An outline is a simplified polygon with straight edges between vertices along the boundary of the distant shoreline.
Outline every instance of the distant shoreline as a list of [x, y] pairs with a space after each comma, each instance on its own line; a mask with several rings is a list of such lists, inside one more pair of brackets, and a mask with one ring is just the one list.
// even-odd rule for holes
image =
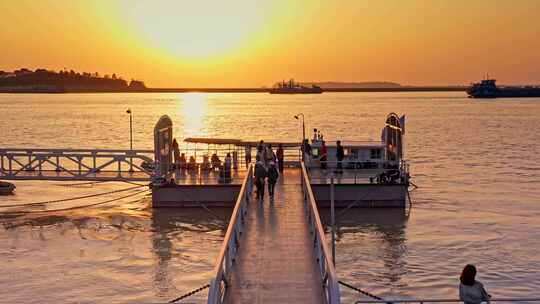
[[[117, 90], [85, 90], [81, 89], [77, 90], [53, 91], [49, 91], [45, 90], [28, 88], [17, 90], [7, 90], [0, 87], [0, 93], [29, 94], [58, 94], [81, 93], [188, 93], [192, 92], [211, 93], [269, 93], [270, 88], [151, 88], [139, 89]], [[326, 92], [458, 92], [465, 91], [467, 87], [447, 86], [422, 86], [412, 87], [397, 87], [383, 88], [379, 87], [369, 88], [331, 88], [323, 89], [323, 93]]]

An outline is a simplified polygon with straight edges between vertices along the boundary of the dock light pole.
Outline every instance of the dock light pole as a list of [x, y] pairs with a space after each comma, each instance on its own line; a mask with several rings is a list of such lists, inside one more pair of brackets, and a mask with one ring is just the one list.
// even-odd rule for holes
[[302, 141], [301, 145], [302, 157], [302, 161], [304, 161], [304, 143], [306, 138], [305, 133], [305, 121], [303, 112], [298, 114], [293, 117], [298, 120], [299, 120], [300, 115], [302, 118]]
[[[132, 153], [133, 149], [133, 136], [132, 117], [132, 113], [131, 109], [129, 109], [125, 112], [128, 114], [129, 114], [130, 120], [130, 153]], [[130, 158], [130, 167], [129, 172], [134, 172], [133, 167], [133, 160], [134, 159]]]

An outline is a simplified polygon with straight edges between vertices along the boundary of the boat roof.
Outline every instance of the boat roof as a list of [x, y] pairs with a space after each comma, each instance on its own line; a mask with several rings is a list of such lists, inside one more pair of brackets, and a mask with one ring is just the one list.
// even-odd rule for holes
[[[385, 144], [381, 141], [367, 140], [362, 141], [346, 140], [341, 140], [341, 145], [345, 148], [384, 148]], [[330, 142], [326, 142], [326, 146], [331, 148], [335, 148], [337, 146], [336, 141], [332, 141]]]
[[[197, 138], [191, 137], [184, 139], [184, 142], [191, 143], [211, 144], [222, 145], [248, 146], [254, 147], [258, 145], [260, 141], [245, 141], [238, 139], [214, 138]], [[269, 141], [264, 141], [265, 144], [270, 144], [275, 147], [281, 144], [285, 147], [299, 147], [301, 143], [297, 142], [291, 142]]]
[[228, 145], [226, 144], [232, 145], [236, 145], [241, 143], [242, 141], [238, 139], [234, 139], [216, 138], [197, 138], [192, 137], [184, 139], [184, 142], [193, 143], [213, 144]]

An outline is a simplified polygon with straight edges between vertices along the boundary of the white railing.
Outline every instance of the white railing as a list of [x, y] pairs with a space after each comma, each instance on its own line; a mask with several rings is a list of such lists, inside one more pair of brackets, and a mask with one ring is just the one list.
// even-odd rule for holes
[[[410, 176], [409, 175], [409, 165], [406, 160], [396, 161], [377, 160], [363, 161], [345, 160], [341, 162], [342, 170], [345, 174], [340, 176], [340, 183], [350, 183], [354, 184], [361, 183], [366, 183], [366, 180], [371, 183], [385, 183], [379, 180], [378, 179], [379, 174], [392, 169], [399, 170], [399, 175], [393, 179], [392, 183], [403, 184], [408, 184]], [[333, 176], [338, 166], [339, 161], [329, 161], [311, 160], [307, 167], [309, 169], [321, 169], [317, 174], [311, 177], [311, 181], [326, 182]], [[390, 179], [386, 182], [390, 183]]]
[[[223, 163], [227, 153], [230, 153], [233, 158], [233, 166], [235, 161], [239, 168], [246, 168], [245, 150], [244, 147], [238, 146], [232, 147], [185, 147], [180, 147], [179, 152], [184, 154], [187, 160], [192, 156], [193, 156], [198, 164], [202, 164], [204, 156], [210, 158], [215, 153]], [[284, 161], [286, 165], [298, 165], [301, 158], [301, 153], [299, 147], [284, 147]], [[251, 147], [251, 162], [254, 163], [256, 159], [257, 151], [256, 147]], [[277, 146], [273, 146], [273, 152], [277, 153]], [[236, 152], [236, 162], [234, 159], [234, 155], [233, 152]]]
[[249, 164], [246, 176], [240, 190], [227, 230], [214, 270], [214, 275], [210, 282], [208, 298], [207, 304], [222, 303], [225, 292], [235, 259], [237, 255], [239, 246], [239, 240], [244, 224], [244, 220], [250, 200], [252, 191], [253, 171], [253, 165]]
[[152, 164], [154, 151], [150, 150], [132, 150], [78, 149], [42, 149], [0, 148], [0, 179], [13, 180], [97, 180], [112, 181], [116, 180], [149, 181], [153, 173], [152, 169], [143, 165], [143, 163]]
[[[431, 303], [463, 303], [463, 301], [458, 299], [387, 299], [385, 300], [361, 300], [354, 302], [357, 304], [366, 304], [373, 303], [371, 304], [380, 303], [391, 303], [395, 304], [400, 303], [418, 303], [422, 304]], [[531, 302], [535, 302], [540, 303], [540, 297], [538, 298], [496, 298], [490, 299], [490, 302], [506, 302], [510, 303]]]
[[304, 163], [301, 163], [301, 174], [304, 197], [304, 201], [306, 205], [307, 213], [315, 247], [315, 252], [319, 266], [320, 273], [323, 280], [324, 293], [326, 297], [326, 303], [331, 304], [340, 304], [340, 292], [339, 283], [332, 260], [332, 256], [325, 239], [325, 233], [319, 215], [315, 199], [311, 187], [308, 174]]

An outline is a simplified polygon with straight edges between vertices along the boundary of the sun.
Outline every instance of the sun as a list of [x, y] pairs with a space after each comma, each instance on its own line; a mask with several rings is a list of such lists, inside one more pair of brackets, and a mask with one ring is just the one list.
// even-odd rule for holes
[[186, 57], [208, 57], [225, 53], [246, 43], [264, 23], [264, 9], [256, 0], [234, 0], [226, 1], [204, 0], [178, 0], [146, 1], [129, 1], [125, 3], [126, 11], [134, 24], [146, 39], [147, 43], [153, 44], [157, 47], [165, 49], [173, 54]]

